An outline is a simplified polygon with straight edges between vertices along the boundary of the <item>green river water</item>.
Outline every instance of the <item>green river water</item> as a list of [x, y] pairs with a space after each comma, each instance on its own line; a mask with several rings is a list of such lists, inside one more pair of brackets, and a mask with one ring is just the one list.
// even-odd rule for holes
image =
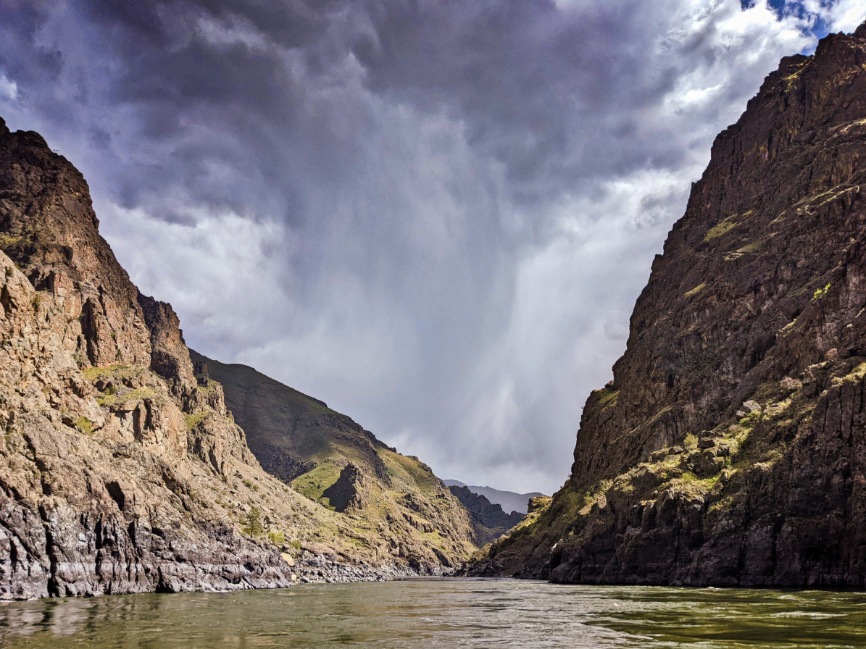
[[0, 603], [0, 647], [61, 648], [73, 647], [159, 649], [363, 646], [396, 648], [451, 647], [513, 647], [624, 648], [689, 647], [698, 649], [866, 647], [866, 593], [629, 587], [557, 586], [545, 583], [504, 580], [422, 579], [383, 583], [301, 585], [287, 590], [123, 596]]

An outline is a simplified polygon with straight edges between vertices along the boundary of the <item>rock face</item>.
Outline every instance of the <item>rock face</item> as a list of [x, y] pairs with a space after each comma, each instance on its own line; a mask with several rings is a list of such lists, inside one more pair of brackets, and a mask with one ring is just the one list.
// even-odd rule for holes
[[[231, 517], [195, 493], [208, 479], [221, 485], [229, 465], [251, 459], [241, 431], [226, 419], [220, 400], [213, 410], [191, 382], [191, 364], [169, 306], [148, 301], [163, 316], [149, 320], [141, 310], [138, 293], [99, 234], [83, 177], [64, 159], [52, 153], [37, 134], [9, 132], [0, 121], [0, 244], [5, 252], [0, 252], [0, 599], [162, 590], [211, 589], [288, 585], [291, 572], [276, 550], [236, 535]], [[150, 341], [181, 340], [172, 368], [154, 363], [162, 349]], [[189, 416], [213, 419], [191, 428], [186, 424]]]
[[539, 492], [520, 493], [496, 489], [488, 486], [467, 485], [457, 480], [450, 479], [446, 479], [442, 481], [448, 486], [466, 487], [473, 493], [485, 497], [490, 503], [500, 505], [505, 512], [515, 511], [525, 515], [528, 511], [528, 504], [531, 499], [544, 495]]
[[[359, 521], [316, 504], [264, 471], [248, 448], [244, 433], [226, 408], [222, 386], [202, 375], [198, 379], [172, 307], [140, 294], [99, 233], [85, 181], [66, 159], [51, 152], [39, 135], [23, 132], [11, 133], [0, 119], [0, 599], [153, 591], [214, 590], [287, 586], [296, 578], [373, 578], [377, 575], [438, 572], [449, 555], [432, 544], [414, 556], [376, 536], [376, 525], [367, 526], [370, 540], [358, 541]], [[451, 540], [452, 557], [465, 557], [472, 545]], [[329, 573], [308, 575], [318, 557], [327, 557]], [[257, 535], [247, 521], [260, 519], [263, 532]]]
[[356, 464], [349, 462], [340, 472], [338, 479], [329, 487], [322, 492], [337, 512], [344, 512], [349, 509], [356, 510], [363, 510], [371, 501], [372, 486], [369, 479]]
[[491, 503], [486, 497], [472, 492], [467, 486], [449, 486], [450, 491], [463, 505], [471, 513], [475, 537], [475, 542], [479, 545], [484, 545], [500, 537], [506, 532], [518, 524], [524, 519], [524, 515], [516, 511], [506, 514], [500, 505]]
[[379, 559], [390, 557], [427, 571], [459, 565], [483, 541], [489, 540], [489, 534], [479, 536], [478, 525], [470, 513], [424, 463], [415, 458], [399, 454], [350, 418], [329, 408], [326, 403], [303, 394], [244, 365], [222, 364], [192, 351], [198, 382], [222, 386], [228, 406], [246, 433], [250, 448], [265, 469], [315, 502], [345, 516], [353, 527], [356, 540], [374, 550]]
[[708, 169], [693, 187], [685, 215], [674, 226], [632, 315], [627, 351], [614, 366], [614, 380], [588, 399], [579, 429], [571, 477], [546, 509], [533, 515], [471, 569], [476, 574], [512, 574], [561, 582], [768, 586], [866, 587], [866, 182], [866, 24], [853, 35], [832, 35], [822, 40], [814, 55], [789, 57], [770, 75], [739, 121], [716, 137]]

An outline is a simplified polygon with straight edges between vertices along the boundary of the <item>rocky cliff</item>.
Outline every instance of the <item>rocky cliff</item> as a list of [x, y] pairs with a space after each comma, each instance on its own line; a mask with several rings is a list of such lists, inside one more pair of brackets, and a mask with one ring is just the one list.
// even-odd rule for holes
[[508, 515], [504, 512], [501, 506], [490, 502], [485, 496], [474, 493], [467, 486], [449, 486], [450, 491], [470, 513], [474, 530], [474, 536], [478, 545], [484, 545], [500, 537], [523, 520], [525, 515], [512, 510]]
[[358, 540], [377, 549], [379, 556], [394, 555], [414, 565], [434, 565], [438, 562], [447, 567], [458, 565], [476, 545], [491, 539], [479, 534], [471, 514], [425, 464], [416, 458], [405, 456], [383, 443], [349, 417], [329, 408], [326, 403], [295, 390], [244, 365], [219, 363], [192, 351], [199, 382], [221, 385], [229, 408], [246, 433], [249, 447], [266, 470], [312, 500], [353, 520]]
[[265, 472], [249, 450], [244, 433], [225, 406], [222, 388], [216, 382], [199, 381], [171, 306], [140, 294], [100, 235], [85, 180], [66, 159], [53, 153], [37, 133], [11, 132], [0, 119], [0, 599], [117, 593], [287, 586], [295, 577], [360, 578], [411, 571], [436, 572], [446, 560], [464, 556], [471, 546], [463, 536], [445, 540], [430, 532], [428, 542], [414, 555], [372, 534], [358, 538], [359, 519], [324, 508]]
[[539, 492], [520, 493], [501, 490], [486, 486], [468, 485], [460, 481], [451, 479], [446, 479], [442, 481], [449, 487], [467, 487], [470, 492], [483, 497], [493, 504], [498, 504], [504, 512], [510, 512], [515, 511], [521, 514], [526, 514], [528, 511], [528, 504], [531, 499], [545, 495]]
[[571, 476], [546, 509], [532, 514], [515, 532], [492, 547], [471, 570], [476, 574], [510, 574], [562, 582], [767, 586], [866, 587], [866, 154], [866, 24], [853, 35], [831, 35], [821, 41], [814, 55], [787, 57], [768, 78], [739, 121], [716, 137], [708, 169], [693, 187], [685, 215], [674, 226], [633, 311], [626, 354], [614, 365], [614, 380], [588, 398], [578, 433]]

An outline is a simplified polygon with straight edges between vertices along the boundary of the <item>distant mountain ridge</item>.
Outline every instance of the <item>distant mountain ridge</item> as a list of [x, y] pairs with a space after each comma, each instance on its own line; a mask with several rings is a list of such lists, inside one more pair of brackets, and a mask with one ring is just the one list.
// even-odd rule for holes
[[523, 521], [525, 515], [515, 511], [506, 514], [500, 505], [492, 503], [484, 496], [472, 492], [468, 487], [452, 485], [448, 487], [451, 492], [463, 505], [470, 512], [475, 530], [477, 541], [481, 546], [498, 538]]
[[443, 481], [447, 486], [466, 487], [473, 493], [483, 496], [492, 503], [500, 505], [505, 513], [516, 512], [525, 515], [528, 511], [528, 503], [531, 498], [544, 495], [540, 492], [520, 493], [496, 489], [491, 487], [483, 486], [468, 485], [460, 481], [452, 479], [446, 479]]

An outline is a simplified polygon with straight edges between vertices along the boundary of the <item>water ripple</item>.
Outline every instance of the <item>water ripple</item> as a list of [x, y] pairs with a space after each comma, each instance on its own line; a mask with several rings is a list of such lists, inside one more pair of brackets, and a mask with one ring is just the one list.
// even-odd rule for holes
[[596, 649], [664, 648], [715, 649], [837, 649], [866, 646], [866, 597], [863, 593], [627, 587], [556, 586], [545, 583], [502, 580], [427, 579], [385, 583], [299, 586], [288, 590], [103, 597], [91, 600], [71, 599], [0, 604], [0, 645], [11, 648], [58, 649], [89, 647], [95, 649], [247, 649], [296, 647], [361, 646], [392, 648], [443, 647], [470, 648], [493, 647]]

